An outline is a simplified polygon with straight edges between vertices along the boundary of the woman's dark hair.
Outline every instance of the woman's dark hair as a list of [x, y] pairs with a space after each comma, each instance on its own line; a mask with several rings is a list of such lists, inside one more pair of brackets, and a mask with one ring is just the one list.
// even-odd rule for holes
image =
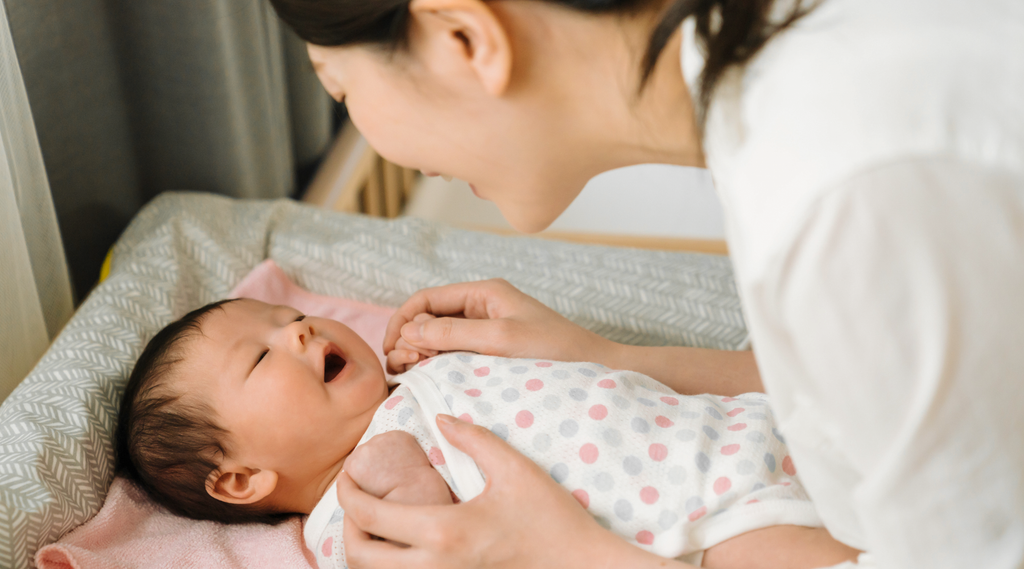
[[175, 367], [183, 359], [181, 342], [200, 333], [202, 320], [210, 313], [233, 300], [222, 300], [197, 309], [165, 327], [150, 340], [140, 356], [129, 378], [121, 404], [115, 435], [115, 460], [117, 473], [141, 486], [154, 501], [176, 514], [199, 520], [210, 520], [226, 523], [279, 523], [288, 517], [257, 504], [249, 505], [226, 504], [210, 496], [206, 490], [208, 475], [219, 467], [214, 458], [225, 456], [224, 442], [228, 433], [218, 425], [212, 408], [200, 401], [187, 401], [182, 392], [168, 385]]
[[[772, 12], [776, 2], [788, 2], [793, 0], [671, 0], [663, 10], [650, 38], [642, 63], [639, 87], [643, 88], [669, 40], [687, 18], [695, 16], [698, 41], [707, 59], [699, 81], [699, 114], [703, 117], [710, 103], [715, 86], [726, 70], [733, 66], [745, 64], [775, 35], [792, 24], [809, 11], [800, 0], [793, 1], [793, 6], [782, 18], [774, 17]], [[314, 45], [331, 46], [370, 44], [393, 50], [406, 45], [409, 20], [409, 0], [270, 0], [278, 15], [304, 40]], [[590, 13], [632, 13], [660, 0], [544, 0], [552, 3]]]

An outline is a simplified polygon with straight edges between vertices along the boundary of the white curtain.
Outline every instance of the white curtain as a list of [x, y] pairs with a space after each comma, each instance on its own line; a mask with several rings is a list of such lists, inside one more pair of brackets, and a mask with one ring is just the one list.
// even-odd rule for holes
[[73, 313], [73, 306], [68, 273], [47, 178], [26, 92], [12, 40], [5, 9], [0, 3], [0, 401], [4, 400], [28, 373], [42, 355], [52, 339]]

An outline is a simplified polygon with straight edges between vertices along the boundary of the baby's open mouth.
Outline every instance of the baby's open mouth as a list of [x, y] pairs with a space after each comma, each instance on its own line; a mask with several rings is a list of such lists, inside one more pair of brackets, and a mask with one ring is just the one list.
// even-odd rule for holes
[[324, 369], [324, 383], [328, 383], [334, 380], [341, 372], [346, 365], [346, 361], [340, 355], [333, 353], [329, 353], [325, 356]]

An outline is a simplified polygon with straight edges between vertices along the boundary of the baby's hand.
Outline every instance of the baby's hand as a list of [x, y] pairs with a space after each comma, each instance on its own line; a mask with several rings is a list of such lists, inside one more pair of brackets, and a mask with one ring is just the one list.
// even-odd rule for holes
[[343, 469], [364, 491], [379, 498], [408, 504], [431, 505], [452, 505], [451, 493], [443, 478], [431, 465], [427, 457], [413, 436], [403, 431], [390, 431], [375, 436], [354, 450], [345, 461]]
[[[437, 355], [437, 351], [414, 347], [400, 337], [393, 350], [387, 354], [387, 372], [394, 374], [403, 373], [413, 367], [421, 360]], [[424, 322], [436, 318], [432, 315], [427, 313], [420, 313], [413, 318], [412, 322]]]

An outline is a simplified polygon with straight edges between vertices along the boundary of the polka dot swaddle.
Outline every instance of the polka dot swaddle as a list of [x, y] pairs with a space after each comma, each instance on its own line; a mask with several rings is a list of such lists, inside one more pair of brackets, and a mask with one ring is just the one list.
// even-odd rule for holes
[[[396, 380], [415, 375], [433, 385], [451, 414], [487, 428], [542, 467], [580, 502], [600, 524], [640, 547], [671, 559], [692, 554], [747, 531], [782, 524], [818, 527], [822, 524], [798, 480], [782, 436], [776, 431], [766, 395], [753, 393], [734, 398], [709, 395], [682, 396], [641, 373], [610, 370], [598, 364], [500, 358], [455, 352], [429, 359]], [[473, 497], [462, 494], [448, 468], [456, 469], [455, 461], [446, 460], [447, 441], [440, 443], [411, 391], [402, 384], [378, 410], [362, 441], [387, 430], [401, 429], [415, 436], [432, 462], [461, 500]], [[341, 542], [340, 519], [321, 532], [315, 551], [320, 567], [345, 567], [340, 542], [328, 552], [323, 546], [326, 540]]]

